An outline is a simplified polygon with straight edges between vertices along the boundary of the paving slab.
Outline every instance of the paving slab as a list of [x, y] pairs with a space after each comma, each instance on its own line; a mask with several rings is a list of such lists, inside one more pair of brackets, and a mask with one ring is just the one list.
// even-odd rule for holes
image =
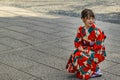
[[103, 73], [102, 77], [94, 78], [89, 79], [91, 80], [119, 80], [120, 78], [120, 76], [118, 76], [105, 72], [101, 72]]
[[44, 64], [39, 64], [33, 61], [20, 57], [16, 55], [11, 54], [7, 53], [9, 54], [5, 53], [7, 54], [1, 54], [0, 57], [0, 62], [12, 67], [16, 69], [22, 71], [20, 72], [24, 72], [30, 75], [36, 76], [36, 78], [41, 79], [48, 79], [48, 77], [46, 76], [51, 75], [51, 77], [58, 75], [59, 72], [59, 74], [62, 73], [60, 74], [64, 73], [61, 71], [48, 66], [42, 65]]
[[50, 34], [51, 33], [57, 33], [59, 31], [56, 31], [50, 28], [47, 28], [41, 25], [42, 26], [35, 26], [30, 28], [34, 30], [35, 30], [46, 33]]
[[43, 42], [45, 42], [45, 40], [43, 39], [41, 39], [33, 37], [30, 37], [26, 39], [22, 39], [21, 41], [25, 42], [31, 45], [35, 45], [39, 44]]
[[15, 26], [12, 26], [8, 27], [4, 27], [10, 30], [12, 30], [18, 32], [25, 33], [30, 31], [34, 31], [33, 30], [23, 27]]
[[12, 38], [14, 38], [20, 40], [29, 38], [31, 37], [22, 33], [17, 32], [9, 30], [4, 29], [6, 30], [2, 33], [0, 34], [11, 37]]
[[107, 54], [107, 60], [111, 61], [112, 62], [120, 64], [120, 56], [118, 52], [116, 53], [109, 51], [107, 52], [110, 54]]
[[0, 38], [3, 37], [7, 36], [4, 34], [6, 31], [6, 29], [0, 28]]
[[119, 67], [120, 69], [120, 64], [117, 64], [109, 68], [104, 70], [105, 71], [115, 75], [120, 77], [120, 71]]
[[5, 45], [9, 46], [13, 48], [16, 48], [28, 46], [29, 44], [26, 43], [21, 41], [17, 40], [7, 37], [2, 37], [4, 38], [0, 38], [0, 43], [4, 44]]
[[25, 34], [27, 34], [27, 35], [37, 38], [43, 39], [47, 41], [51, 41], [61, 38], [58, 36], [54, 36], [47, 33], [42, 32], [38, 31], [32, 31]]
[[0, 44], [0, 51], [3, 51], [12, 49], [12, 47], [6, 45]]
[[116, 65], [118, 64], [113, 62], [106, 60], [105, 61], [99, 64], [101, 70], [103, 70], [103, 71]]
[[52, 35], [58, 36], [62, 38], [65, 37], [69, 37], [74, 35], [72, 34], [67, 32], [67, 29], [66, 31], [62, 32], [64, 31], [60, 32], [57, 32], [52, 34]]
[[61, 48], [50, 45], [40, 44], [42, 45], [35, 46], [31, 48], [37, 50], [38, 50], [46, 54], [47, 54], [60, 58], [66, 59], [66, 56], [67, 58], [69, 54], [70, 56], [71, 51], [65, 50], [66, 49], [61, 49]]
[[25, 73], [18, 70], [16, 70], [16, 69], [4, 64], [0, 64], [0, 80], [40, 80], [42, 79], [38, 79], [35, 77]]
[[120, 64], [117, 64], [109, 68], [104, 70], [105, 71], [118, 76], [120, 77], [120, 71], [119, 67], [120, 69]]
[[25, 58], [35, 61], [35, 62], [50, 66], [54, 68], [59, 69], [65, 71], [65, 66], [67, 62], [67, 60], [65, 59], [61, 59], [57, 57], [51, 56], [47, 54], [45, 54], [41, 52], [34, 50], [33, 50], [30, 48], [27, 49], [19, 50], [11, 52], [13, 54], [18, 55]]

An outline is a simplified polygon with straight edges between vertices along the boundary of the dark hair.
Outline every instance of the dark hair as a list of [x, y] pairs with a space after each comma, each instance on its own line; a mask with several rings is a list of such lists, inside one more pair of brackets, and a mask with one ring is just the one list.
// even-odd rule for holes
[[87, 17], [87, 18], [91, 17], [95, 18], [95, 16], [92, 10], [90, 9], [84, 9], [81, 13], [81, 18], [83, 18]]

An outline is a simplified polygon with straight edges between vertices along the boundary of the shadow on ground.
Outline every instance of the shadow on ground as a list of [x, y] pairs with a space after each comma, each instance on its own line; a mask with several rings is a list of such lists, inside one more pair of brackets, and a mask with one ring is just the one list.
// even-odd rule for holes
[[[114, 13], [110, 13], [102, 14], [103, 13], [99, 14], [95, 14], [96, 16], [96, 20], [103, 21], [107, 22], [112, 23], [120, 24], [120, 12], [116, 13], [115, 11]], [[48, 13], [52, 15], [55, 14], [64, 15], [74, 17], [81, 17], [80, 13], [77, 13], [71, 10], [71, 11], [58, 10], [56, 11], [51, 11]]]

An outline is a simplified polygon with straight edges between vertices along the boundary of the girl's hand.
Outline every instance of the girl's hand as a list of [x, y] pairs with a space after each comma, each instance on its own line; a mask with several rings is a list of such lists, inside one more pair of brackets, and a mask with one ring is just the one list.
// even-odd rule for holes
[[83, 52], [87, 52], [87, 49], [85, 49], [81, 46], [77, 48], [79, 49], [78, 50]]

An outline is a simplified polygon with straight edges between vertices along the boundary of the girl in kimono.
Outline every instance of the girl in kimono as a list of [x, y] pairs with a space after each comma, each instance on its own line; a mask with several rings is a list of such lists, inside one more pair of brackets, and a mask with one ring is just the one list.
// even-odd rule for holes
[[95, 19], [95, 17], [93, 11], [89, 9], [84, 9], [81, 13], [81, 18], [84, 24], [84, 26], [80, 26], [77, 31], [76, 37], [74, 41], [75, 49], [73, 53], [70, 57], [66, 66], [67, 71], [71, 73], [75, 73], [76, 71], [76, 75], [78, 79], [79, 78], [83, 80], [88, 80], [89, 78], [98, 77], [102, 76], [102, 74], [99, 67], [99, 63], [105, 60], [106, 54], [105, 50], [104, 41], [106, 37], [104, 33], [101, 29], [97, 28], [95, 24], [94, 25]]

